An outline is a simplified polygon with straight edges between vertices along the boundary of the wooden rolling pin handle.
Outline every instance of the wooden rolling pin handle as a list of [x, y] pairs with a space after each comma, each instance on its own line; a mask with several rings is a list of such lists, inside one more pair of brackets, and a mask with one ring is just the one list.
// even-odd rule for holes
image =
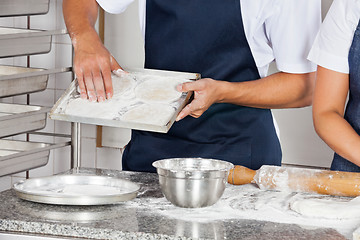
[[345, 172], [322, 170], [299, 168], [292, 167], [290, 168], [274, 166], [268, 166], [264, 165], [259, 169], [255, 171], [241, 166], [235, 166], [235, 168], [230, 170], [228, 180], [229, 184], [240, 185], [251, 183], [255, 183], [262, 189], [271, 189], [281, 191], [306, 192], [324, 194], [328, 195], [347, 196], [351, 197], [360, 196], [360, 173], [350, 172]]
[[254, 182], [254, 176], [255, 178], [256, 171], [252, 170], [242, 166], [236, 165], [232, 170], [231, 168], [228, 178], [228, 183], [236, 185], [242, 185]]

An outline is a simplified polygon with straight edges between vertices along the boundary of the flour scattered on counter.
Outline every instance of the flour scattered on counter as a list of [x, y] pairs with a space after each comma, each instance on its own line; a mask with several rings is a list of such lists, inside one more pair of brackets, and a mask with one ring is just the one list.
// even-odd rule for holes
[[338, 197], [323, 196], [315, 194], [297, 193], [270, 191], [264, 191], [251, 184], [239, 186], [228, 185], [221, 199], [214, 205], [206, 208], [188, 209], [177, 207], [172, 204], [164, 198], [156, 198], [149, 200], [149, 205], [136, 199], [125, 204], [131, 206], [132, 204], [141, 205], [141, 207], [148, 208], [151, 206], [157, 213], [173, 219], [177, 219], [185, 221], [189, 220], [201, 222], [211, 222], [226, 219], [235, 219], [240, 218], [253, 220], [266, 221], [281, 223], [304, 225], [308, 227], [329, 228], [333, 228], [345, 236], [350, 237], [355, 229], [360, 226], [360, 218], [332, 219], [321, 217], [316, 218], [304, 216], [294, 211], [290, 207], [291, 203], [298, 201], [314, 198], [332, 201], [350, 200], [348, 198]]
[[320, 218], [341, 219], [347, 219], [356, 218], [360, 219], [360, 196], [351, 200], [347, 199], [346, 200], [342, 199], [324, 199], [312, 198], [296, 200], [290, 203], [290, 208], [293, 210], [304, 216]]

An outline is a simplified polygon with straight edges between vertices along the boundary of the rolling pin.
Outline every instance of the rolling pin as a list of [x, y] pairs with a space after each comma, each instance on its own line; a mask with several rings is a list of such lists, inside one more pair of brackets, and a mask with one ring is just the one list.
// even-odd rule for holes
[[255, 171], [242, 166], [237, 165], [232, 170], [231, 168], [228, 179], [229, 184], [240, 185], [251, 183], [256, 183], [260, 189], [297, 192], [305, 192], [322, 194], [327, 195], [345, 196], [354, 197], [360, 195], [360, 173], [323, 170], [302, 168], [270, 166], [265, 165]]

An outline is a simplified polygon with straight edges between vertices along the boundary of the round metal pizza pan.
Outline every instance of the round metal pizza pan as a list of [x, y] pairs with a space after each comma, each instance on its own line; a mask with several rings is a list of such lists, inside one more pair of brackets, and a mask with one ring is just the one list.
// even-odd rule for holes
[[59, 175], [22, 180], [14, 184], [13, 187], [18, 197], [22, 199], [34, 202], [61, 205], [100, 205], [113, 204], [130, 200], [135, 198], [140, 187], [139, 185], [130, 181], [122, 179], [105, 176], [69, 174]]

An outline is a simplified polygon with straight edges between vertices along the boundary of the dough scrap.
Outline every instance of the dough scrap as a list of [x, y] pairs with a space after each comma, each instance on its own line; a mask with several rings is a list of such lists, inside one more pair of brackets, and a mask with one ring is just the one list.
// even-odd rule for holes
[[294, 211], [302, 215], [309, 217], [336, 219], [360, 218], [360, 197], [358, 197], [351, 200], [352, 201], [348, 201], [341, 199], [315, 199], [317, 198], [300, 199], [290, 203], [290, 208]]
[[148, 124], [161, 126], [165, 126], [168, 123], [175, 112], [174, 108], [168, 105], [162, 104], [142, 104], [138, 106], [131, 109], [125, 113], [122, 117], [122, 121], [131, 122], [143, 123]]
[[182, 93], [176, 90], [176, 86], [182, 82], [176, 79], [168, 78], [170, 79], [164, 78], [154, 80], [150, 79], [141, 83], [136, 87], [135, 92], [136, 97], [142, 101], [146, 103], [169, 103], [173, 102], [177, 100], [181, 97]]

